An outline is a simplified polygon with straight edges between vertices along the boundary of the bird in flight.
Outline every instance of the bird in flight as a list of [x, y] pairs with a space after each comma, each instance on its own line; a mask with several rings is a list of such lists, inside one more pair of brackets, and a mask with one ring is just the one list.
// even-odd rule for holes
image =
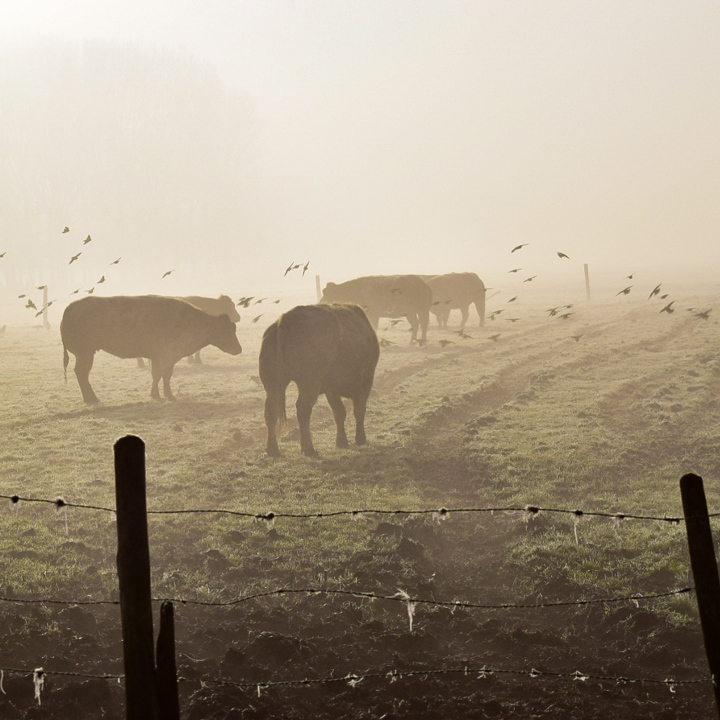
[[272, 301], [274, 305], [275, 304], [279, 304], [281, 301], [281, 299], [276, 299], [278, 300]]
[[518, 318], [506, 318], [507, 321], [514, 323], [518, 321], [520, 319]]
[[77, 260], [82, 253], [80, 252], [75, 255], [71, 257], [69, 264], [71, 264]]
[[290, 263], [290, 264], [286, 269], [284, 275], [285, 276], [292, 270], [295, 268], [294, 261]]
[[446, 346], [450, 344], [454, 344], [454, 342], [446, 339], [442, 339], [438, 341], [441, 347], [445, 348]]
[[674, 308], [672, 308], [672, 304], [673, 305], [675, 301], [672, 301], [666, 305], [659, 311], [660, 313], [665, 312], [669, 314], [673, 313], [674, 312]]
[[489, 316], [490, 320], [493, 320], [494, 322], [495, 316], [496, 316], [503, 312], [503, 310], [501, 309], [499, 310], [493, 311]]
[[308, 261], [303, 267], [302, 277], [306, 273], [309, 267], [310, 262]]
[[120, 262], [121, 258], [121, 256], [114, 261], [109, 264], [112, 265], [116, 265]]
[[6, 255], [6, 251], [0, 254], [0, 258], [2, 258]]
[[464, 330], [460, 330], [455, 332], [463, 339], [472, 339], [472, 335], [471, 337], [470, 335], [465, 333]]
[[78, 288], [70, 293], [70, 295], [74, 295], [79, 293], [80, 289]]
[[571, 316], [574, 314], [572, 313], [565, 313], [558, 316], [562, 319], [566, 320]]
[[624, 279], [633, 279], [634, 275], [634, 273], [631, 274]]
[[616, 296], [622, 294], [627, 295], [629, 294], [632, 287], [633, 286], [627, 286], [627, 287], [617, 293], [616, 292]]
[[37, 310], [37, 306], [35, 304], [32, 299], [28, 299], [28, 300], [25, 306], [26, 308], [33, 309]]
[[101, 284], [105, 282], [106, 280], [105, 276], [103, 275], [97, 282], [96, 284]]
[[22, 294], [18, 295], [18, 298], [21, 299], [26, 297], [26, 294]]
[[89, 234], [83, 242], [84, 245], [90, 243], [92, 239], [90, 235]]
[[247, 297], [241, 297], [236, 304], [236, 306], [241, 306], [247, 309], [249, 307], [250, 301], [254, 299], [254, 296], [251, 296]]
[[63, 230], [62, 231], [63, 234], [69, 232], [69, 227], [65, 226]]
[[558, 257], [562, 259], [563, 258], [569, 259], [569, 257], [567, 254], [558, 251], [557, 253]]
[[163, 279], [168, 276], [174, 272], [172, 269], [171, 271], [167, 271], [163, 274], [161, 279]]
[[42, 286], [37, 286], [37, 289], [39, 290], [43, 290], [48, 286], [46, 285], [40, 285]]
[[252, 304], [261, 304], [265, 299], [266, 301], [267, 297], [262, 298], [257, 300]]
[[557, 315], [557, 313], [558, 309], [562, 306], [557, 306], [547, 310], [547, 311], [551, 317]]
[[524, 243], [514, 247], [511, 251], [511, 254], [519, 250], [528, 245], [528, 243]]
[[384, 338], [381, 338], [378, 342], [381, 347], [387, 347], [391, 345], [396, 344], [392, 341], [390, 341]]
[[508, 300], [507, 302], [510, 303], [515, 301], [516, 299], [517, 301], [518, 296], [514, 296], [514, 297]]
[[509, 271], [508, 270], [508, 274], [515, 273], [519, 272], [522, 268], [515, 268], [517, 269], [513, 269]]
[[94, 291], [94, 287], [86, 291], [87, 294], [92, 294]]
[[252, 323], [257, 323], [264, 313], [261, 313], [261, 314], [252, 319]]
[[648, 297], [648, 300], [652, 298], [654, 296], [659, 294], [660, 292], [661, 284], [658, 284], [652, 291]]
[[712, 309], [712, 308], [709, 309], [701, 312], [693, 313], [694, 317], [696, 317], [700, 319], [707, 320], [709, 319], [709, 315]]
[[523, 282], [530, 282], [538, 276], [536, 275], [534, 276], [532, 276], [524, 280]]

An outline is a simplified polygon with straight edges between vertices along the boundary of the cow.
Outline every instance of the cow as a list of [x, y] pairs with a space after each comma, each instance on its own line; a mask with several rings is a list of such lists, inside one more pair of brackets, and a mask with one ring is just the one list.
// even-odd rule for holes
[[450, 311], [458, 308], [462, 314], [460, 329], [463, 330], [468, 319], [469, 313], [469, 306], [474, 303], [479, 317], [479, 326], [483, 328], [485, 320], [485, 301], [486, 289], [484, 283], [476, 273], [455, 273], [433, 276], [419, 276], [432, 288], [433, 298], [431, 312], [437, 317], [438, 325], [442, 328], [447, 327]]
[[[216, 298], [200, 296], [189, 296], [177, 298], [186, 301], [198, 308], [211, 315], [219, 316], [225, 313], [234, 324], [240, 321], [240, 316], [235, 307], [233, 300], [228, 295], [221, 295]], [[202, 364], [200, 351], [192, 355], [188, 356], [188, 364]], [[137, 360], [137, 366], [144, 369], [145, 366], [143, 359], [139, 357]]]
[[310, 419], [313, 408], [320, 394], [325, 394], [337, 425], [336, 446], [343, 448], [349, 446], [344, 425], [346, 413], [343, 397], [352, 399], [355, 422], [355, 443], [362, 446], [367, 442], [364, 426], [367, 400], [370, 393], [379, 356], [379, 345], [376, 334], [363, 309], [355, 304], [321, 304], [308, 306], [298, 306], [285, 313], [264, 331], [259, 358], [259, 375], [266, 392], [265, 419], [267, 430], [267, 455], [280, 457], [276, 434], [277, 422], [286, 420], [285, 393], [289, 382], [295, 382], [299, 391], [296, 405], [302, 453], [317, 458], [310, 431]]
[[175, 400], [169, 384], [176, 362], [210, 344], [232, 355], [240, 354], [242, 350], [235, 332], [235, 325], [227, 315], [212, 316], [183, 300], [167, 297], [147, 295], [105, 297], [89, 296], [73, 302], [66, 307], [60, 326], [63, 349], [63, 365], [66, 379], [70, 351], [75, 357], [75, 371], [85, 404], [97, 404], [99, 401], [88, 380], [96, 351], [102, 350], [121, 358], [149, 357], [151, 362], [153, 380], [151, 394], [154, 399], [160, 399], [159, 382], [162, 377], [164, 394], [168, 400]]
[[324, 289], [320, 303], [343, 302], [353, 303], [361, 306], [366, 312], [369, 320], [377, 330], [380, 317], [398, 318], [405, 317], [411, 325], [411, 343], [416, 342], [419, 327], [422, 333], [420, 344], [426, 343], [430, 309], [432, 302], [432, 291], [422, 279], [415, 275], [397, 275], [395, 276], [366, 276], [338, 284], [329, 282]]

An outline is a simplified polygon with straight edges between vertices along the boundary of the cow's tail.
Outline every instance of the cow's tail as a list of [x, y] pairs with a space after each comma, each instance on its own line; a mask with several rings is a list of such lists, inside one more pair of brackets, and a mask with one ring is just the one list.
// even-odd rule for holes
[[64, 376], [65, 382], [67, 385], [67, 369], [69, 362], [69, 355], [66, 347], [63, 341], [63, 360]]
[[283, 373], [284, 361], [284, 326], [281, 318], [277, 323], [276, 342], [276, 358], [275, 377], [276, 389], [275, 396], [277, 404], [277, 410], [280, 428], [287, 423], [286, 404], [286, 389], [287, 385], [284, 381]]

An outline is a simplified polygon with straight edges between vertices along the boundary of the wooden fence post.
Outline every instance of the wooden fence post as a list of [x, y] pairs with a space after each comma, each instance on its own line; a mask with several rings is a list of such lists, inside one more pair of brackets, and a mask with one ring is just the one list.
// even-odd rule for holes
[[316, 288], [317, 300], [318, 304], [320, 302], [322, 297], [321, 284], [320, 276], [316, 274], [315, 278]]
[[706, 654], [714, 690], [717, 711], [720, 717], [720, 583], [702, 478], [689, 472], [680, 479], [680, 484], [690, 558]]
[[157, 640], [156, 660], [157, 664], [156, 675], [157, 690], [159, 707], [159, 720], [180, 720], [180, 715], [175, 654], [174, 609], [173, 603], [167, 600], [162, 603], [160, 613], [160, 627]]
[[158, 703], [155, 676], [149, 549], [146, 506], [145, 445], [139, 437], [128, 435], [118, 440], [114, 446], [118, 547], [117, 558], [122, 628], [127, 720], [158, 720]]
[[587, 263], [585, 263], [584, 266], [585, 283], [586, 289], [586, 298], [588, 302], [591, 301], [591, 296], [589, 276], [589, 267]]

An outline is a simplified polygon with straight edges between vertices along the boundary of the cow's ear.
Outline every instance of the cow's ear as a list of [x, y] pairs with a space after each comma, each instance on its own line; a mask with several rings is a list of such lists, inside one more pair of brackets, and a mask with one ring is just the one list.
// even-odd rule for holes
[[336, 284], [332, 282], [328, 282], [325, 287], [325, 291], [327, 291], [329, 289], [335, 288], [336, 286]]

